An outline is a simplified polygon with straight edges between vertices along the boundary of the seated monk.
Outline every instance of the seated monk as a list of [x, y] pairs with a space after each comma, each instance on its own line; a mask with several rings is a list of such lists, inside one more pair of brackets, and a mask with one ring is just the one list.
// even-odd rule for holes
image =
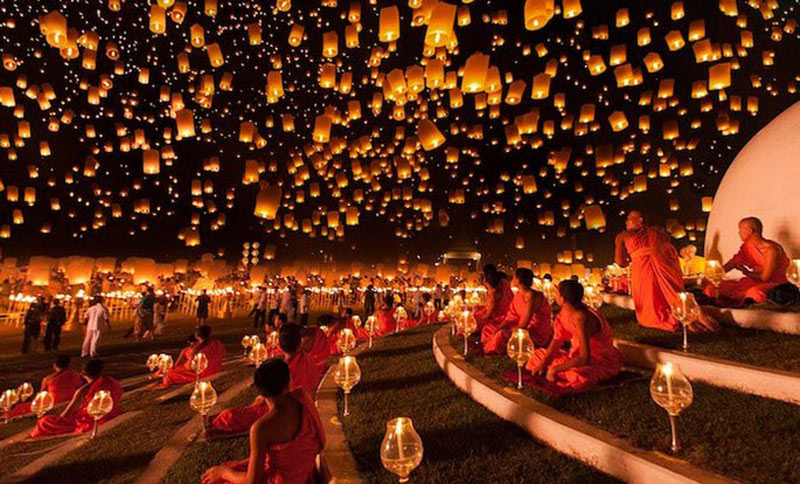
[[[284, 360], [288, 363], [291, 377], [290, 390], [303, 389], [310, 395], [315, 395], [320, 376], [319, 369], [311, 357], [300, 348], [302, 338], [300, 328], [294, 324], [286, 324], [280, 330], [279, 338]], [[251, 425], [268, 411], [267, 402], [263, 396], [257, 396], [250, 406], [233, 408], [222, 411], [213, 419], [206, 435], [210, 438], [239, 435], [247, 432]]]
[[711, 297], [716, 296], [716, 301], [722, 306], [740, 306], [750, 302], [760, 303], [766, 301], [768, 291], [774, 287], [787, 282], [786, 273], [791, 262], [781, 245], [776, 242], [763, 238], [763, 224], [757, 217], [746, 217], [739, 222], [739, 234], [743, 243], [737, 253], [723, 267], [726, 272], [737, 269], [744, 274], [743, 278], [736, 280], [726, 280], [721, 282], [717, 288], [710, 284], [705, 285], [704, 292]]
[[488, 264], [483, 267], [484, 279], [484, 284], [487, 289], [487, 301], [486, 305], [480, 306], [475, 310], [474, 314], [477, 324], [477, 330], [480, 330], [488, 324], [496, 325], [502, 323], [511, 305], [514, 295], [506, 274], [497, 270], [493, 264]]
[[334, 320], [333, 324], [328, 328], [327, 335], [331, 354], [340, 354], [337, 343], [338, 343], [339, 334], [346, 328], [351, 330], [356, 341], [365, 340], [369, 338], [369, 335], [366, 329], [362, 327], [357, 328], [353, 320], [353, 309], [348, 307], [349, 308], [342, 308], [340, 317]]
[[[85, 383], [80, 373], [69, 368], [70, 362], [70, 357], [66, 355], [57, 355], [53, 365], [54, 372], [44, 377], [41, 383], [39, 392], [46, 391], [53, 397], [54, 405], [58, 405], [70, 401], [77, 389]], [[9, 414], [9, 418], [26, 415], [31, 412], [31, 402], [25, 402], [15, 406]]]
[[525, 268], [516, 269], [514, 283], [519, 290], [514, 296], [509, 309], [505, 317], [493, 323], [485, 325], [481, 331], [481, 342], [484, 354], [504, 354], [508, 340], [515, 329], [522, 328], [528, 329], [535, 346], [545, 346], [549, 343], [552, 336], [551, 317], [552, 309], [547, 299], [542, 292], [532, 289], [533, 275], [532, 270]]
[[[630, 266], [630, 284], [637, 320], [641, 326], [675, 332], [680, 326], [679, 321], [671, 315], [671, 305], [678, 293], [684, 290], [683, 274], [681, 270], [676, 249], [672, 246], [668, 235], [662, 231], [646, 225], [643, 214], [638, 210], [629, 211], [626, 221], [626, 229], [615, 238], [615, 263], [621, 267]], [[699, 320], [690, 327], [694, 330], [716, 330], [719, 326], [702, 311]]]
[[[554, 336], [548, 347], [535, 349], [534, 354], [526, 367], [533, 375], [545, 375], [547, 380], [570, 392], [579, 392], [592, 388], [600, 382], [616, 375], [621, 371], [623, 364], [623, 356], [613, 343], [613, 335], [609, 325], [605, 318], [593, 309], [586, 306], [583, 301], [583, 287], [577, 280], [569, 279], [560, 282], [556, 296], [556, 301], [561, 308], [554, 322]], [[563, 349], [568, 341], [569, 349]]]
[[304, 352], [311, 356], [321, 373], [327, 368], [330, 355], [330, 349], [328, 337], [324, 331], [317, 325], [312, 325], [301, 329], [303, 339], [302, 348]]
[[52, 415], [39, 418], [35, 428], [31, 434], [31, 438], [73, 433], [80, 433], [91, 431], [94, 426], [94, 418], [88, 414], [87, 409], [89, 404], [96, 393], [103, 390], [108, 391], [113, 401], [113, 409], [97, 423], [102, 424], [112, 419], [121, 413], [121, 400], [123, 392], [122, 388], [118, 381], [111, 377], [101, 376], [103, 369], [103, 361], [98, 359], [91, 359], [86, 363], [81, 376], [87, 382], [74, 392], [71, 400], [65, 409], [58, 416]]
[[198, 375], [201, 379], [206, 378], [222, 371], [222, 361], [226, 354], [225, 346], [219, 341], [210, 339], [211, 331], [211, 327], [207, 325], [202, 325], [196, 329], [195, 334], [196, 342], [183, 350], [172, 368], [169, 369], [163, 378], [161, 386], [166, 387], [171, 385], [191, 383], [195, 382], [197, 378], [195, 371], [191, 367], [191, 363], [193, 359], [197, 354], [201, 353], [205, 354], [208, 363], [206, 368]]
[[396, 332], [398, 323], [394, 315], [394, 296], [390, 293], [384, 297], [383, 304], [376, 310], [374, 314], [377, 319], [376, 330], [374, 336], [381, 336]]
[[680, 249], [680, 263], [682, 272], [685, 277], [703, 274], [705, 270], [706, 261], [704, 257], [697, 256], [697, 247], [694, 245], [689, 245]]
[[290, 369], [284, 360], [272, 359], [263, 363], [255, 372], [254, 382], [268, 409], [267, 413], [254, 422], [250, 429], [250, 453], [248, 459], [240, 462], [227, 462], [209, 469], [202, 475], [201, 484], [246, 483], [265, 483], [301, 484], [313, 482], [316, 456], [325, 446], [325, 435], [314, 403], [303, 388], [290, 391]]

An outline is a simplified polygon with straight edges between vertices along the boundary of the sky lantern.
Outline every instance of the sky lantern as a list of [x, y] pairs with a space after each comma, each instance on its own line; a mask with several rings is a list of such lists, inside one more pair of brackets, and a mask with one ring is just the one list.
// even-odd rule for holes
[[550, 20], [554, 16], [555, 12], [554, 0], [526, 0], [524, 7], [524, 22], [526, 30], [538, 30], [544, 27]]
[[158, 150], [152, 149], [148, 149], [143, 151], [143, 172], [148, 175], [156, 175], [160, 173], [160, 154]]
[[476, 52], [468, 58], [464, 67], [464, 72], [462, 80], [461, 90], [466, 93], [475, 93], [483, 91], [485, 87], [486, 78], [488, 73], [490, 59], [488, 55], [485, 55], [480, 52]]
[[275, 220], [281, 202], [282, 192], [280, 186], [275, 185], [263, 184], [257, 196], [254, 212], [256, 216], [270, 220]]
[[166, 29], [166, 13], [164, 8], [156, 4], [152, 4], [150, 8], [149, 24], [149, 28], [152, 33], [157, 34], [161, 34], [165, 33]]
[[400, 36], [400, 20], [398, 6], [388, 6], [381, 8], [379, 16], [379, 40], [382, 42], [389, 42], [396, 41]]
[[195, 129], [193, 116], [193, 112], [187, 108], [176, 112], [176, 128], [180, 137], [183, 138], [195, 137]]
[[548, 97], [549, 93], [551, 76], [546, 73], [541, 73], [534, 76], [533, 80], [531, 97], [534, 99], [543, 99]]
[[435, 149], [442, 145], [445, 141], [445, 138], [432, 121], [424, 119], [419, 122], [417, 130], [417, 135], [424, 149], [428, 151]]
[[457, 11], [457, 6], [444, 2], [436, 2], [430, 12], [430, 17], [425, 37], [425, 44], [434, 47], [441, 47], [447, 45], [450, 41], [453, 34], [453, 25]]
[[190, 41], [193, 47], [198, 48], [202, 48], [205, 44], [205, 39], [204, 30], [201, 24], [195, 23], [190, 28]]
[[221, 67], [224, 63], [224, 59], [220, 45], [217, 43], [213, 43], [206, 46], [207, 56], [208, 54], [209, 61], [212, 67]]
[[302, 43], [304, 35], [304, 27], [299, 24], [293, 24], [290, 30], [288, 41], [291, 46], [296, 47]]
[[327, 143], [330, 139], [330, 133], [332, 124], [332, 120], [330, 116], [324, 114], [316, 117], [315, 120], [313, 132], [313, 138], [315, 142], [322, 143]]
[[41, 33], [45, 36], [48, 44], [56, 48], [62, 48], [67, 47], [68, 38], [67, 37], [67, 19], [57, 11], [52, 11], [40, 18], [39, 24]]
[[709, 67], [709, 77], [708, 86], [710, 90], [717, 90], [724, 89], [730, 86], [731, 82], [731, 63], [727, 62], [722, 62]]
[[326, 58], [332, 58], [338, 56], [338, 34], [334, 31], [324, 32], [322, 39], [322, 55]]

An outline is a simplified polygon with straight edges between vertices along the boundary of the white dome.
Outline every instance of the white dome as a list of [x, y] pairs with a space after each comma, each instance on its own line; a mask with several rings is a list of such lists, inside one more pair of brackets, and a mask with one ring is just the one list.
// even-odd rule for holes
[[748, 216], [759, 217], [764, 224], [764, 234], [766, 238], [775, 240], [781, 244], [791, 258], [800, 258], [800, 101], [782, 113], [761, 130], [751, 139], [737, 156], [726, 172], [715, 196], [707, 227], [705, 242], [706, 257], [717, 258], [726, 261], [736, 252], [741, 244], [738, 234], [738, 220]]

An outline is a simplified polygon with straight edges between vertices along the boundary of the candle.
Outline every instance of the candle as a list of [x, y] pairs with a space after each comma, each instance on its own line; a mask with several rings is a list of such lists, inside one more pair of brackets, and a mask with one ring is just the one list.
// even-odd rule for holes
[[397, 437], [398, 441], [398, 445], [399, 459], [401, 462], [404, 458], [404, 454], [402, 434], [402, 419], [398, 417], [396, 424], [395, 433]]
[[[673, 363], [669, 362], [664, 365], [663, 370], [666, 377], [668, 397], [670, 403], [670, 407], [672, 407], [673, 397], [672, 380], [671, 382], [672, 370], [672, 364]], [[672, 409], [669, 410], [672, 411]]]

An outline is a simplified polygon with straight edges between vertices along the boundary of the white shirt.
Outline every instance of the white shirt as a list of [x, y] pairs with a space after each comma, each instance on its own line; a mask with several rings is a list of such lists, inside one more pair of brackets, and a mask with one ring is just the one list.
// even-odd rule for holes
[[98, 303], [87, 309], [85, 317], [87, 321], [87, 330], [99, 330], [106, 329], [109, 317], [107, 309], [103, 305]]
[[300, 314], [305, 314], [309, 312], [309, 304], [310, 300], [308, 295], [304, 293], [304, 294], [300, 297], [298, 306], [299, 306], [298, 310]]
[[280, 304], [280, 313], [288, 314], [291, 309], [291, 293], [288, 289], [281, 295]]
[[257, 296], [256, 301], [256, 308], [259, 310], [264, 310], [266, 307], [267, 298], [265, 292], [262, 292]]

